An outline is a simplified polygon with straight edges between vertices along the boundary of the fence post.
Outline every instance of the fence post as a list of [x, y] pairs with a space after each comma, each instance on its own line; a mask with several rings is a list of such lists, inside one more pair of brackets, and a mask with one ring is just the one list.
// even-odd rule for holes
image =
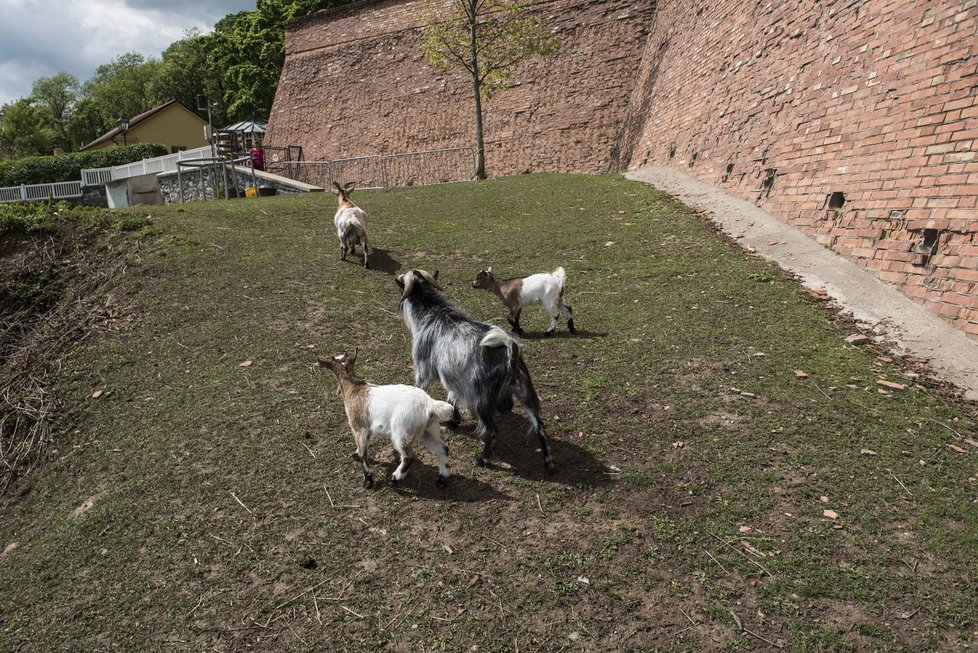
[[21, 197], [22, 201], [27, 201], [28, 198], [26, 189], [26, 185], [22, 184], [21, 185], [20, 187], [21, 191]]

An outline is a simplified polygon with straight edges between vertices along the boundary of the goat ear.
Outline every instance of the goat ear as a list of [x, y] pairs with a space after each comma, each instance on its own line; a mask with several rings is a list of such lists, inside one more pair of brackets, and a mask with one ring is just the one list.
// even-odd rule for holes
[[356, 182], [354, 181], [350, 181], [352, 182], [349, 182], [344, 185], [344, 189], [348, 192], [353, 190], [355, 186]]
[[485, 270], [488, 274], [492, 274], [492, 267], [490, 266]]
[[327, 360], [320, 357], [317, 362], [317, 366], [320, 367], [330, 367], [330, 362]]
[[337, 181], [333, 181], [332, 184], [335, 188], [337, 190], [333, 191], [336, 194], [342, 195], [344, 191], [344, 190]]
[[432, 274], [432, 278], [436, 281], [438, 280], [439, 272], [439, 270], [435, 269]]
[[355, 362], [357, 358], [358, 354], [358, 347], [356, 347], [354, 352], [351, 357], [348, 354], [348, 364], [352, 366]]

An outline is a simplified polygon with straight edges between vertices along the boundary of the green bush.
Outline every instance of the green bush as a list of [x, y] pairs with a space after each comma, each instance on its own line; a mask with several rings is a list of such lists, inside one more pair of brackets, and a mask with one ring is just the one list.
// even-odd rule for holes
[[[108, 211], [99, 208], [78, 206], [65, 202], [43, 201], [45, 202], [0, 204], [0, 237], [7, 233], [50, 233], [56, 231], [59, 221], [81, 220], [88, 224], [95, 225], [106, 224]], [[130, 228], [135, 229], [152, 223], [147, 219], [140, 219], [138, 225]], [[119, 226], [119, 230], [125, 230], [124, 226]]]
[[76, 181], [81, 179], [81, 170], [87, 168], [100, 168], [121, 165], [167, 154], [165, 146], [158, 144], [145, 143], [113, 148], [80, 153], [69, 153], [56, 156], [31, 157], [9, 161], [0, 161], [0, 187], [60, 182], [65, 181]]

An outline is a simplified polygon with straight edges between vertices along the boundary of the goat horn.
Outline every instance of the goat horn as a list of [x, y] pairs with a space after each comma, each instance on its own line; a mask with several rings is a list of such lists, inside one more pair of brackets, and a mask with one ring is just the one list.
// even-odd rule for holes
[[415, 283], [415, 270], [411, 270], [404, 274], [404, 288], [402, 294], [401, 300], [402, 302], [410, 295], [413, 290], [413, 287]]
[[[441, 291], [444, 289], [437, 283], [437, 277], [422, 270], [418, 270], [421, 274], [432, 286]], [[437, 269], [434, 274], [436, 275], [438, 274]]]

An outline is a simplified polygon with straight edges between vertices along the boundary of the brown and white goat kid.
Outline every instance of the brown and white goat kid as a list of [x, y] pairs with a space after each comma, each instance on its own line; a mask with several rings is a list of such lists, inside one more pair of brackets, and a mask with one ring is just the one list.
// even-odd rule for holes
[[368, 217], [365, 211], [352, 202], [350, 195], [354, 188], [355, 182], [349, 182], [343, 186], [334, 181], [333, 185], [338, 198], [338, 208], [334, 218], [334, 222], [340, 243], [340, 260], [345, 260], [348, 253], [355, 254], [355, 248], [358, 243], [362, 246], [363, 254], [363, 267], [368, 269], [368, 242], [367, 229]]
[[319, 359], [319, 364], [330, 369], [338, 380], [337, 392], [342, 396], [346, 413], [356, 444], [356, 452], [362, 462], [365, 488], [373, 488], [373, 476], [369, 468], [367, 448], [369, 435], [385, 435], [390, 437], [401, 461], [389, 480], [394, 483], [404, 478], [407, 468], [414, 459], [412, 444], [421, 435], [429, 450], [437, 457], [439, 466], [438, 487], [446, 487], [448, 475], [448, 449], [442, 438], [440, 423], [452, 420], [455, 409], [451, 404], [433, 399], [423, 389], [405, 385], [377, 385], [366, 383], [355, 375], [354, 366], [358, 351], [351, 355], [344, 353], [327, 360]]
[[491, 266], [479, 272], [472, 284], [473, 288], [488, 290], [496, 294], [509, 309], [508, 320], [512, 327], [512, 331], [518, 335], [522, 335], [523, 331], [519, 323], [521, 312], [524, 306], [541, 305], [551, 317], [551, 321], [546, 332], [548, 336], [554, 333], [561, 311], [566, 315], [568, 328], [571, 333], [576, 333], [572, 310], [564, 301], [565, 280], [566, 276], [563, 267], [558, 267], [553, 273], [541, 273], [528, 276], [508, 279], [499, 279], [494, 275]]

